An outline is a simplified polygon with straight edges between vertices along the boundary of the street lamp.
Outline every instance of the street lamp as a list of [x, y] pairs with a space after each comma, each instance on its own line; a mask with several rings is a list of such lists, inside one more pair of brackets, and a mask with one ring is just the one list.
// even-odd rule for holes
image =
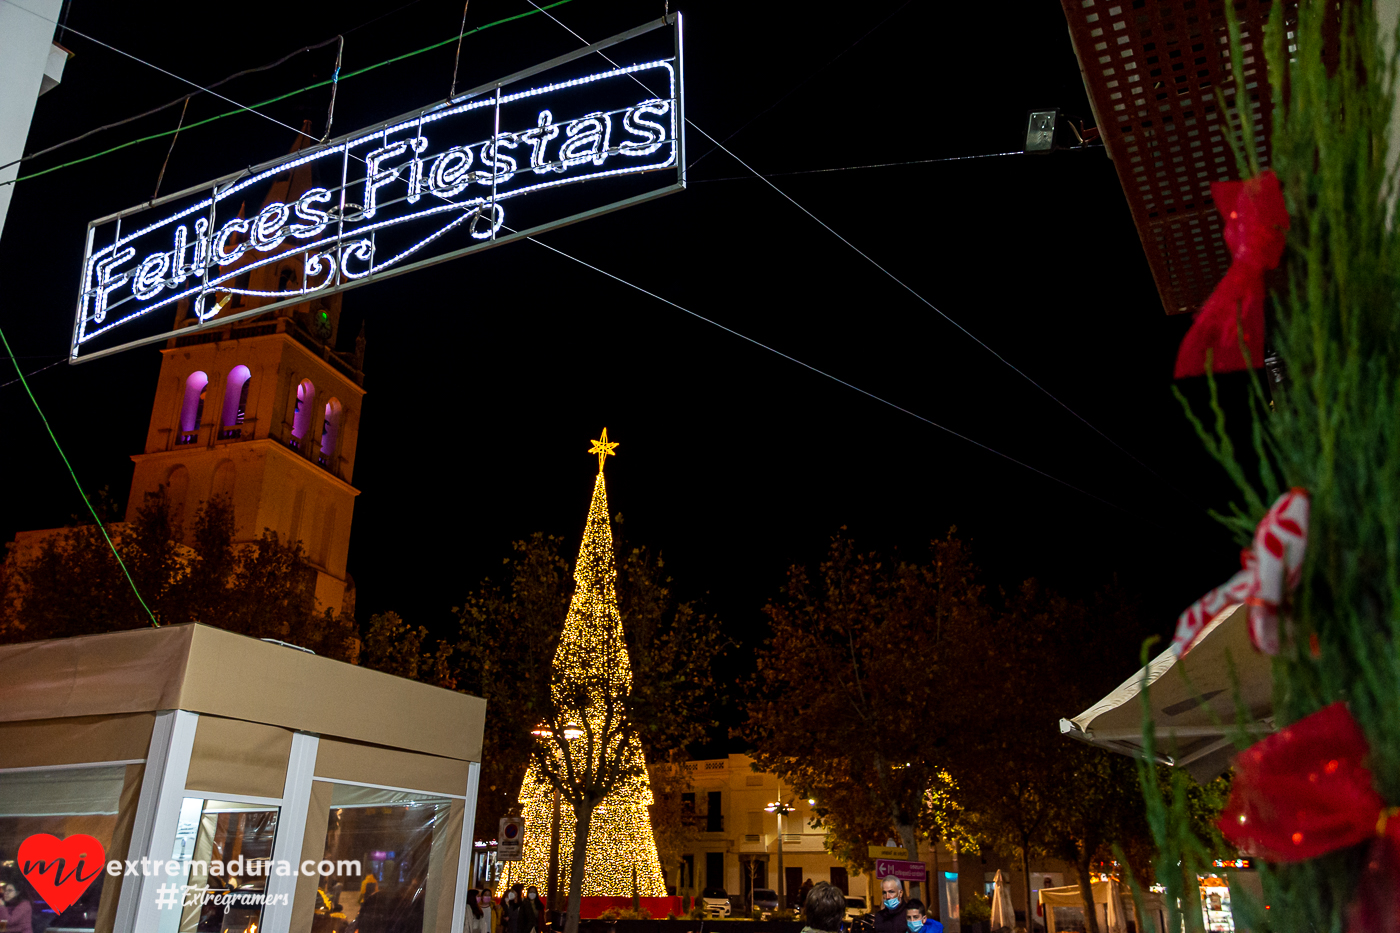
[[[561, 732], [567, 742], [581, 737], [585, 734], [585, 730], [579, 724], [571, 723], [563, 726]], [[553, 737], [554, 733], [547, 723], [541, 723], [531, 730], [531, 735], [541, 738], [548, 738]]]
[[778, 819], [778, 846], [777, 850], [778, 862], [777, 874], [778, 882], [777, 888], [778, 894], [779, 909], [786, 909], [787, 903], [784, 888], [783, 843], [783, 816], [796, 811], [793, 807], [780, 801], [768, 804], [764, 809], [768, 812], [775, 813]]

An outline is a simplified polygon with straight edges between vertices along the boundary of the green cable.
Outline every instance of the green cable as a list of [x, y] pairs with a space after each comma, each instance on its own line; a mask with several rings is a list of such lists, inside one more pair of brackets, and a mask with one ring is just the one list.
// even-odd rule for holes
[[[340, 76], [340, 81], [428, 52], [457, 41], [462, 37], [469, 35], [571, 2], [571, 0], [557, 0], [553, 3], [476, 27], [464, 33], [416, 50], [365, 67]], [[171, 135], [182, 130], [178, 128], [145, 136], [84, 157], [59, 164], [50, 168], [15, 178], [10, 184], [39, 177], [58, 170], [82, 163], [137, 144]], [[331, 78], [262, 101], [248, 107], [243, 107], [184, 125], [182, 129], [187, 130], [227, 117], [250, 111], [334, 83]]]
[[34, 406], [87, 507], [118, 563], [140, 605], [149, 616], [153, 627], [159, 628], [160, 624], [140, 594], [132, 577], [109, 535], [102, 520], [87, 496], [47, 419], [39, 405], [2, 330], [0, 330], [0, 341], [14, 366], [20, 381]]

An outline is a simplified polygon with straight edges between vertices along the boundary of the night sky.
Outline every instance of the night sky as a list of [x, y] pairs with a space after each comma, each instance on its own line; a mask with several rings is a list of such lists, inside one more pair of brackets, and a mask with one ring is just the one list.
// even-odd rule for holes
[[[353, 484], [359, 489], [349, 555], [361, 620], [386, 609], [436, 628], [480, 577], [496, 572], [511, 540], [538, 530], [579, 537], [597, 462], [585, 452], [604, 424], [621, 447], [608, 465], [611, 506], [624, 514], [628, 539], [661, 548], [683, 595], [702, 598], [739, 640], [739, 667], [765, 631], [761, 609], [793, 561], [816, 561], [832, 533], [845, 524], [864, 546], [914, 551], [955, 524], [996, 586], [1034, 575], [1073, 594], [1119, 579], [1145, 599], [1144, 632], [1168, 632], [1181, 608], [1237, 569], [1234, 545], [1206, 515], [1228, 492], [1171, 398], [1171, 361], [1189, 320], [1164, 315], [1111, 162], [1097, 149], [777, 177], [779, 187], [1145, 463], [1135, 462], [767, 187], [719, 151], [693, 165], [690, 190], [544, 236], [549, 244], [1071, 484], [1063, 486], [529, 243], [514, 244], [347, 293], [342, 324], [345, 346], [367, 319], [366, 391]], [[759, 172], [773, 173], [1010, 152], [1022, 147], [1027, 110], [1056, 106], [1093, 123], [1059, 4], [1017, 4], [991, 19], [982, 4], [911, 3], [776, 5], [702, 0], [680, 6], [686, 16], [687, 116], [720, 140], [747, 124], [727, 145]], [[455, 35], [462, 7], [440, 0], [394, 5], [244, 2], [216, 19], [213, 4], [73, 2], [70, 25], [196, 82], [209, 82], [389, 14], [346, 35], [345, 72]], [[19, 184], [0, 246], [0, 320], [27, 372], [66, 354], [87, 221], [150, 198], [168, 137]], [[160, 353], [149, 347], [81, 366], [54, 366], [31, 384], [84, 484], [124, 501], [149, 418]], [[175, 80], [74, 35], [63, 84], [38, 102], [28, 151], [177, 97], [187, 89]], [[0, 535], [63, 524], [83, 506], [29, 401], [15, 384], [3, 386], [7, 486]], [[172, 191], [286, 152], [293, 133], [247, 113], [180, 134], [161, 191]], [[334, 123], [339, 134], [446, 96], [454, 62], [450, 46], [342, 83]], [[538, 14], [465, 39], [458, 87], [473, 85], [577, 48], [578, 40]], [[590, 42], [659, 16], [661, 2], [575, 0], [552, 11]], [[237, 102], [257, 101], [329, 76], [333, 46], [219, 88]], [[40, 168], [175, 125], [178, 107], [30, 163]], [[323, 129], [327, 96], [322, 90], [266, 108], [281, 121]], [[531, 9], [525, 0], [472, 0], [468, 27]], [[229, 108], [206, 95], [191, 102], [188, 122]], [[691, 161], [711, 147], [691, 130]]]

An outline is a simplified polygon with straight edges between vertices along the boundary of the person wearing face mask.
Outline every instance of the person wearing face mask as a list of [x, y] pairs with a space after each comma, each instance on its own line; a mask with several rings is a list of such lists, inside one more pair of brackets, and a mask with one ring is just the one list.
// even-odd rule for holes
[[943, 933], [943, 924], [929, 915], [923, 902], [917, 899], [911, 899], [905, 902], [907, 933]]
[[492, 890], [488, 887], [482, 888], [478, 895], [477, 902], [484, 915], [484, 923], [480, 924], [479, 929], [473, 930], [472, 933], [496, 933], [497, 926], [495, 904]]
[[908, 933], [903, 882], [893, 876], [881, 879], [882, 902], [881, 907], [872, 914], [874, 933]]
[[500, 933], [526, 933], [520, 926], [522, 917], [522, 885], [514, 884], [508, 889], [503, 898]]
[[537, 887], [531, 884], [522, 900], [519, 922], [519, 933], [538, 933], [542, 919], [542, 912]]

